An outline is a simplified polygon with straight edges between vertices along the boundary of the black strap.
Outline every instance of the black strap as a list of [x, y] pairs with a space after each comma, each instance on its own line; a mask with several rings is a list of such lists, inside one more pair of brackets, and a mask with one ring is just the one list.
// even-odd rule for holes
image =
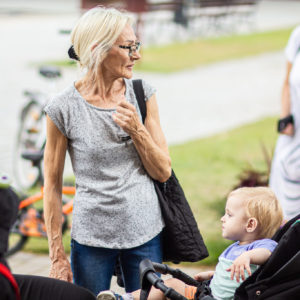
[[137, 80], [133, 80], [133, 87], [134, 91], [139, 107], [142, 117], [143, 124], [145, 121], [147, 113], [147, 109], [145, 99], [144, 88], [143, 90], [142, 80], [140, 79], [135, 79]]

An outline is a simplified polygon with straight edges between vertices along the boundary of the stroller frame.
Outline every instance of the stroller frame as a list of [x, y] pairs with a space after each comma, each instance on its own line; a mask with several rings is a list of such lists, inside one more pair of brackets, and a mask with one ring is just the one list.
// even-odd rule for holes
[[[215, 299], [210, 296], [211, 292], [207, 282], [199, 282], [194, 279], [179, 269], [174, 269], [168, 266], [168, 265], [151, 262], [149, 259], [144, 259], [140, 264], [140, 275], [141, 289], [140, 300], [147, 300], [150, 290], [152, 285], [163, 292], [166, 297], [173, 300], [188, 300], [184, 296], [180, 294], [172, 288], [166, 286], [163, 280], [158, 276], [156, 272], [163, 274], [169, 274], [178, 279], [189, 285], [200, 287], [201, 293], [201, 299], [206, 300]], [[204, 294], [207, 296], [203, 298]]]

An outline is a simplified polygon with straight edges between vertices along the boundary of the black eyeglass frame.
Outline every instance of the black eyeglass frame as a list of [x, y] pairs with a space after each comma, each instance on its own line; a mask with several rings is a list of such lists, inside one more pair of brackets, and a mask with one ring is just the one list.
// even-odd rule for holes
[[[118, 45], [118, 47], [124, 49], [128, 49], [129, 51], [129, 56], [131, 57], [133, 53], [134, 52], [138, 52], [141, 46], [141, 42], [136, 42], [135, 44], [128, 46], [122, 45]], [[134, 48], [136, 49], [133, 49]]]

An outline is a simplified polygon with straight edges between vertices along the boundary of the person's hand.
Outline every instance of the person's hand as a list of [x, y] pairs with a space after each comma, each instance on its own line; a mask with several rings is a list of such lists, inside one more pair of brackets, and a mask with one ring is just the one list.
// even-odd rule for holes
[[204, 271], [206, 272], [201, 272], [195, 275], [194, 278], [196, 280], [200, 282], [211, 279], [213, 277], [214, 273], [214, 271]]
[[293, 136], [294, 134], [294, 125], [290, 123], [289, 123], [284, 130], [283, 130], [279, 133], [284, 134], [289, 136]]
[[70, 264], [67, 258], [61, 258], [61, 259], [53, 261], [51, 264], [50, 270], [49, 277], [54, 278], [61, 280], [67, 281], [68, 282], [72, 282], [73, 280], [73, 275], [72, 273]]
[[247, 271], [249, 276], [251, 275], [250, 262], [250, 257], [247, 252], [243, 252], [239, 257], [235, 259], [232, 265], [225, 271], [231, 272], [231, 280], [233, 280], [235, 276], [237, 282], [240, 282], [240, 278], [241, 276], [242, 280], [245, 280], [245, 270]]
[[123, 101], [119, 102], [116, 108], [116, 113], [114, 113], [112, 117], [116, 124], [118, 124], [124, 131], [130, 135], [136, 133], [141, 125], [141, 123], [138, 114], [134, 105], [125, 100], [121, 100]]

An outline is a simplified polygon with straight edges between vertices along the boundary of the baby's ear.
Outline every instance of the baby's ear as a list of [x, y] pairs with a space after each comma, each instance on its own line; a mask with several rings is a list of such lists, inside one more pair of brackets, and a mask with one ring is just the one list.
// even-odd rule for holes
[[246, 228], [247, 232], [252, 233], [250, 232], [254, 232], [258, 225], [258, 222], [256, 218], [252, 217], [250, 219], [249, 217]]

